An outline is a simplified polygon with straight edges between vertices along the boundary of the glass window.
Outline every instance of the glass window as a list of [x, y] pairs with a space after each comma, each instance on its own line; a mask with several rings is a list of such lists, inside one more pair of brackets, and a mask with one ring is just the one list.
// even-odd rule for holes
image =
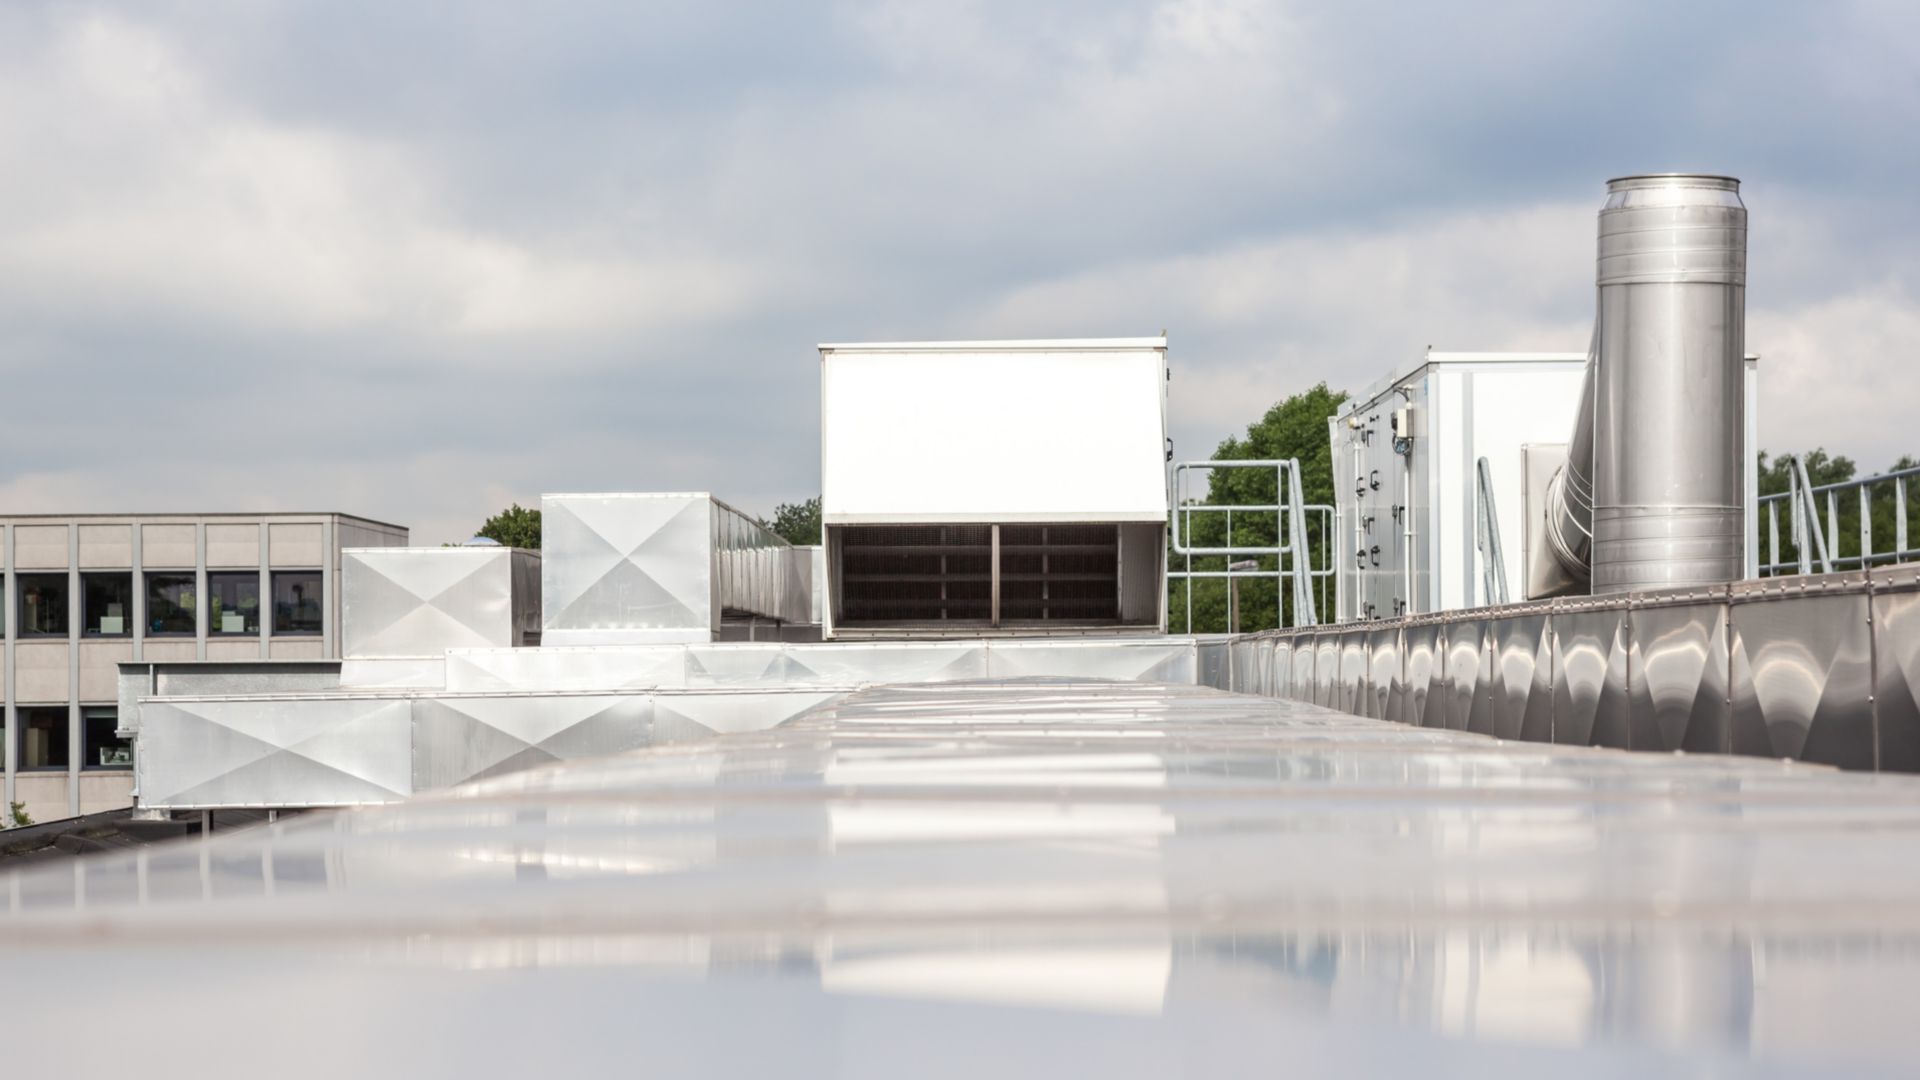
[[87, 573], [82, 575], [82, 601], [83, 633], [90, 636], [117, 636], [130, 634], [132, 629], [132, 579], [129, 573]]
[[83, 732], [85, 743], [85, 753], [81, 763], [83, 768], [116, 768], [125, 769], [133, 767], [131, 742], [116, 735], [117, 721], [117, 708], [88, 708], [83, 710]]
[[272, 573], [274, 612], [273, 633], [278, 634], [320, 634], [322, 629], [322, 577], [319, 571], [290, 571]]
[[36, 707], [17, 709], [20, 743], [17, 751], [20, 769], [67, 769], [69, 758], [69, 711], [63, 707]]
[[260, 627], [260, 581], [258, 572], [208, 573], [209, 612], [209, 633], [215, 635], [258, 634]]
[[66, 574], [21, 574], [17, 577], [19, 593], [19, 632], [22, 636], [37, 635], [66, 636], [68, 625], [68, 579]]
[[196, 574], [189, 572], [150, 573], [146, 574], [146, 606], [147, 634], [157, 636], [195, 634], [197, 617]]

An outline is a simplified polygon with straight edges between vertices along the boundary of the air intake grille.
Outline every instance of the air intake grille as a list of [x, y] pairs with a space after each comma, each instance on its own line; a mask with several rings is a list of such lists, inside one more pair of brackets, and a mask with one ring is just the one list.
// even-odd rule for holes
[[1002, 526], [1000, 543], [1001, 617], [1003, 622], [1039, 621], [1084, 623], [1112, 621], [1118, 619], [1118, 532], [1113, 525]]
[[985, 625], [992, 619], [992, 525], [915, 526], [850, 526], [843, 531], [840, 548], [842, 623], [853, 624], [975, 621]]

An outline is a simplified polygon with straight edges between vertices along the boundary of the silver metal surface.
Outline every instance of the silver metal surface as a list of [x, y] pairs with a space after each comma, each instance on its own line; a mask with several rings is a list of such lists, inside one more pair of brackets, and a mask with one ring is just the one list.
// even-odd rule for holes
[[281, 1076], [631, 1075], [637, 1055], [662, 1074], [712, 1076], [974, 1077], [1236, 1075], [1587, 1077], [1911, 1075], [1920, 1065], [1909, 1006], [1920, 987], [1920, 782], [1751, 759], [1623, 753], [1493, 741], [1186, 686], [1026, 680], [871, 689], [810, 712], [777, 729], [535, 768], [396, 805], [305, 816], [200, 842], [105, 855], [0, 879], [0, 941], [12, 987], [6, 1021], [22, 1031], [58, 1030], [79, 996], [113, 1020], [114, 1039], [16, 1039], [7, 1062], [23, 1076], [118, 1076], [135, 1046], [142, 1077]]
[[1656, 595], [1641, 598], [1629, 611], [1628, 683], [1630, 748], [1715, 753], [1733, 752], [1729, 699], [1729, 611], [1723, 595], [1663, 597]]
[[134, 758], [140, 804], [146, 808], [279, 807], [364, 805], [398, 801], [412, 794], [411, 702], [404, 696], [312, 696], [308, 697], [160, 698], [142, 700], [139, 749]]
[[650, 695], [547, 694], [543, 695], [445, 695], [411, 700], [413, 783], [415, 791], [432, 791], [568, 759], [598, 757], [644, 747], [651, 742], [654, 700]]
[[[450, 648], [511, 647], [526, 643], [527, 613], [538, 610], [538, 553], [501, 547], [353, 548], [341, 553], [342, 650], [346, 659], [439, 658]], [[515, 594], [531, 587], [532, 596]]]
[[1592, 586], [1595, 594], [1709, 584], [1741, 579], [1744, 563], [1744, 306], [1747, 216], [1734, 179], [1687, 174], [1617, 178], [1600, 213], [1598, 269], [1599, 305], [1593, 411], [1594, 483]]
[[1551, 743], [1553, 712], [1553, 658], [1548, 614], [1536, 606], [1534, 611], [1509, 613], [1488, 621], [1492, 651], [1491, 733], [1499, 738]]
[[1553, 638], [1553, 742], [1565, 745], [1590, 745], [1628, 748], [1627, 699], [1627, 625], [1625, 605], [1589, 602], [1556, 609], [1550, 621]]
[[1540, 541], [1529, 553], [1527, 599], [1540, 599], [1589, 592], [1591, 578], [1594, 446], [1593, 434], [1595, 386], [1600, 355], [1599, 326], [1597, 318], [1573, 423], [1563, 462], [1548, 483], [1544, 503], [1544, 516], [1539, 522]]
[[1504, 605], [1510, 600], [1497, 506], [1488, 458], [1483, 456], [1476, 461], [1476, 525], [1478, 532], [1478, 551], [1482, 562], [1483, 596], [1486, 605]]
[[1772, 755], [1860, 769], [1875, 768], [1879, 757], [1875, 738], [1869, 605], [1864, 576], [1856, 572], [1809, 579], [1741, 583], [1730, 590], [1732, 722], [1736, 731], [1764, 731]]

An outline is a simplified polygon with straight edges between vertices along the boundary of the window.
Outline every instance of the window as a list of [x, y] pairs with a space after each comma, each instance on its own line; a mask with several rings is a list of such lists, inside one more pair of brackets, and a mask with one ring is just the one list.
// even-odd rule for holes
[[21, 574], [17, 577], [19, 593], [19, 631], [22, 636], [66, 636], [68, 629], [68, 579], [66, 574]]
[[20, 744], [17, 749], [19, 767], [24, 770], [67, 769], [69, 758], [69, 716], [66, 707], [35, 707], [17, 709]]
[[127, 769], [133, 767], [131, 742], [116, 735], [117, 721], [117, 708], [88, 708], [83, 710], [83, 729], [85, 749], [81, 764], [83, 768]]
[[322, 575], [317, 571], [273, 572], [272, 581], [274, 609], [273, 632], [278, 635], [295, 634], [319, 634], [322, 630]]
[[82, 631], [87, 636], [120, 636], [130, 634], [132, 629], [132, 579], [129, 573], [87, 573], [82, 575]]
[[190, 636], [196, 633], [197, 621], [196, 575], [190, 572], [146, 573], [146, 611], [147, 633], [151, 636], [183, 635]]
[[260, 627], [260, 581], [258, 572], [208, 573], [209, 612], [209, 632], [213, 635], [227, 635], [258, 634]]

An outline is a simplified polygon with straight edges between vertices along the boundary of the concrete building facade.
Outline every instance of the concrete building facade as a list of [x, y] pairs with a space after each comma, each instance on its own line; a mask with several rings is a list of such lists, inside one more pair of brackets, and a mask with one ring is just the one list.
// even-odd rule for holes
[[129, 661], [224, 661], [329, 659], [340, 657], [338, 576], [342, 548], [405, 546], [406, 528], [338, 513], [265, 513], [259, 514], [29, 515], [0, 517], [0, 558], [4, 563], [4, 798], [40, 821], [131, 805], [133, 781], [131, 746], [118, 732], [118, 664]]

